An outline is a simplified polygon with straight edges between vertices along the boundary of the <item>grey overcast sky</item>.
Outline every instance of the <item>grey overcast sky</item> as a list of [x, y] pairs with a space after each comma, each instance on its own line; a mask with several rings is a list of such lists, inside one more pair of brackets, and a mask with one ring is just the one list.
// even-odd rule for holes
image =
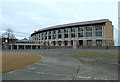
[[118, 35], [117, 28], [118, 30], [118, 1], [120, 0], [105, 0], [107, 1], [101, 0], [62, 0], [38, 0], [40, 1], [32, 0], [28, 1], [28, 0], [25, 2], [22, 0], [21, 1], [21, 2], [5, 0], [5, 1], [1, 3], [0, 7], [1, 9], [1, 14], [2, 18], [1, 22], [2, 22], [1, 28], [2, 26], [2, 30], [0, 30], [0, 33], [6, 32], [4, 31], [8, 28], [14, 29], [13, 30], [15, 34], [16, 38], [21, 39], [25, 38], [24, 37], [28, 38], [32, 32], [33, 33], [36, 29], [37, 30], [51, 26], [62, 24], [70, 23], [75, 22], [85, 21], [103, 19], [108, 19], [113, 22], [114, 28], [114, 33], [115, 45], [117, 45]]

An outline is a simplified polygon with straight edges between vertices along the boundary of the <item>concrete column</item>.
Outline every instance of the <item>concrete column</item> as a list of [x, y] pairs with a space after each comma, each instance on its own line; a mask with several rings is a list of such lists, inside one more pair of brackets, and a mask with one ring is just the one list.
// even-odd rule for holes
[[86, 29], [87, 28], [83, 27], [83, 37], [86, 37]]
[[92, 46], [96, 46], [96, 40], [92, 40]]
[[76, 40], [73, 40], [73, 47], [74, 49], [77, 48], [76, 44]]
[[61, 29], [62, 35], [62, 41], [64, 41], [64, 29]]
[[38, 49], [38, 45], [34, 45], [36, 46], [36, 49]]
[[56, 30], [56, 39], [58, 42], [58, 30]]
[[57, 40], [56, 42], [56, 46], [58, 46], [59, 42]]
[[68, 41], [68, 46], [71, 46], [71, 41]]
[[87, 40], [83, 40], [83, 46], [87, 46]]
[[102, 26], [102, 38], [104, 38], [104, 26]]
[[24, 45], [24, 49], [26, 49], [26, 45]]
[[71, 30], [72, 29], [68, 28], [68, 39], [71, 40]]
[[94, 32], [94, 27], [92, 27], [92, 38], [94, 38], [94, 34], [95, 30]]
[[75, 39], [78, 39], [78, 28], [75, 28]]
[[17, 45], [17, 49], [19, 49], [19, 45]]
[[53, 41], [53, 31], [51, 31], [51, 41]]
[[50, 45], [53, 46], [53, 41], [51, 41]]
[[43, 33], [43, 41], [45, 41], [45, 33]]
[[11, 51], [13, 48], [11, 44], [11, 46]]
[[104, 40], [102, 40], [102, 46], [106, 46], [106, 41]]
[[31, 51], [32, 49], [32, 44], [31, 46]]
[[104, 24], [103, 28], [104, 26], [104, 38], [106, 38], [106, 28]]
[[65, 46], [65, 42], [63, 41], [62, 40], [61, 46]]

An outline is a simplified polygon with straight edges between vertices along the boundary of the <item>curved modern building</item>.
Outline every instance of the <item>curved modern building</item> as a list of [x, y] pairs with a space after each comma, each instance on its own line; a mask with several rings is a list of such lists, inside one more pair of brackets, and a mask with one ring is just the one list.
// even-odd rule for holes
[[100, 19], [102, 20], [97, 20], [81, 22], [72, 23], [60, 25], [52, 26], [47, 28], [41, 29], [37, 31], [33, 31], [35, 32], [31, 34], [32, 40], [40, 44], [40, 46], [69, 46], [74, 48], [82, 46], [114, 46], [113, 33], [113, 27], [112, 22], [108, 19]]

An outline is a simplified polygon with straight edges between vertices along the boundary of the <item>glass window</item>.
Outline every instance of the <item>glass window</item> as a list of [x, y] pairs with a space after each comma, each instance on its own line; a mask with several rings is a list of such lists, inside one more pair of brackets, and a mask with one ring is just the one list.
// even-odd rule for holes
[[96, 36], [102, 36], [102, 31], [98, 31], [100, 32], [96, 32]]
[[56, 35], [53, 35], [53, 39], [56, 39]]
[[68, 38], [68, 34], [66, 34], [65, 33], [64, 38]]
[[47, 33], [48, 32], [45, 32], [45, 36]]
[[78, 37], [83, 37], [83, 32], [79, 33], [78, 32]]
[[54, 30], [53, 33], [54, 34], [57, 32]]
[[55, 43], [57, 42], [53, 41], [53, 45], [57, 44]]
[[61, 29], [60, 30], [59, 28], [58, 33], [61, 33]]
[[61, 45], [61, 41], [59, 41], [59, 45]]
[[51, 39], [51, 36], [49, 36], [49, 39]]
[[67, 46], [68, 42], [69, 41], [65, 41], [65, 46]]
[[51, 31], [49, 31], [49, 34], [51, 34]]
[[96, 42], [97, 46], [101, 46], [102, 44], [102, 40], [97, 40]]
[[68, 28], [66, 28], [65, 27], [64, 32], [68, 32]]
[[83, 27], [79, 27], [78, 30], [79, 31], [83, 31]]
[[88, 40], [87, 42], [88, 46], [92, 46], [92, 40]]
[[47, 38], [47, 36], [45, 36], [45, 41]]
[[75, 37], [75, 33], [71, 33], [71, 37]]
[[60, 34], [59, 33], [58, 38], [62, 38], [62, 35]]
[[86, 37], [92, 37], [92, 32], [86, 32]]
[[102, 25], [96, 25], [95, 28], [97, 30], [102, 30]]
[[71, 30], [71, 32], [75, 32], [75, 27], [72, 27]]
[[87, 26], [86, 29], [88, 31], [92, 31], [92, 26]]

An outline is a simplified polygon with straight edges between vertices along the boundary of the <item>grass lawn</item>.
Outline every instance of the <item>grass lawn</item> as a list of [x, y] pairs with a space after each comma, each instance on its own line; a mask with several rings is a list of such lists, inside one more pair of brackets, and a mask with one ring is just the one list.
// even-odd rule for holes
[[26, 53], [2, 53], [0, 57], [2, 57], [2, 73], [6, 73], [17, 69], [22, 68], [26, 66], [28, 66], [37, 62], [40, 61], [41, 57], [39, 55]]
[[113, 65], [117, 65], [118, 61], [118, 54], [117, 53], [103, 52], [102, 51], [100, 52], [84, 51], [79, 51], [81, 52], [73, 52], [74, 55], [70, 55], [75, 58], [77, 58], [81, 63], [88, 64], [92, 64], [90, 65], [96, 64], [100, 64], [98, 65], [102, 64]]

